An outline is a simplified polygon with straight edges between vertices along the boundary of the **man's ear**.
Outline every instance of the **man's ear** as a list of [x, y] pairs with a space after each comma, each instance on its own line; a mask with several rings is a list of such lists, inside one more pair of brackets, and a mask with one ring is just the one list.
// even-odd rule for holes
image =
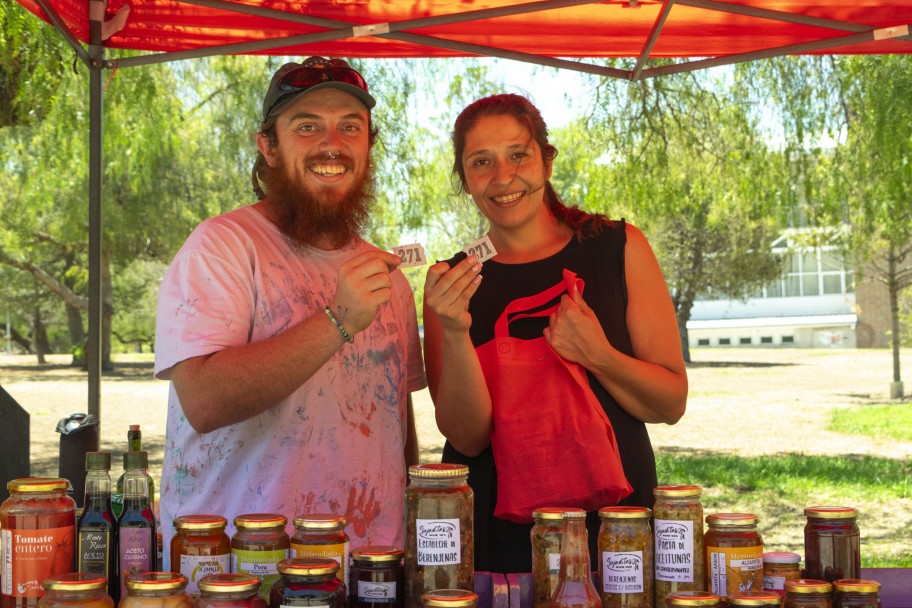
[[267, 163], [271, 167], [275, 167], [276, 163], [276, 155], [275, 150], [267, 136], [262, 133], [257, 133], [257, 145], [260, 152], [261, 152]]

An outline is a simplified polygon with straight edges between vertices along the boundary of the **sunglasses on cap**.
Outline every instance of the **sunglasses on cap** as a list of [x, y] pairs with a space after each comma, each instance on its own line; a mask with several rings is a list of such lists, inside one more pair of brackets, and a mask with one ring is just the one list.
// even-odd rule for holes
[[311, 87], [326, 81], [338, 82], [353, 85], [367, 92], [368, 87], [366, 82], [359, 72], [348, 66], [338, 65], [330, 65], [325, 67], [304, 66], [291, 70], [281, 78], [277, 88], [283, 91], [288, 92]]

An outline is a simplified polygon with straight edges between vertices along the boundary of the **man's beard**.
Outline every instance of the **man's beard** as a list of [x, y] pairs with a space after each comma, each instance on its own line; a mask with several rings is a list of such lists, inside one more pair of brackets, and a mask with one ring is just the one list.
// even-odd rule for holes
[[373, 174], [373, 166], [370, 162], [364, 175], [347, 192], [333, 196], [336, 200], [327, 200], [304, 185], [296, 174], [291, 174], [283, 157], [279, 156], [275, 167], [270, 168], [268, 179], [268, 204], [273, 216], [273, 221], [282, 232], [296, 243], [312, 246], [328, 242], [335, 249], [341, 248], [362, 234], [375, 198]]

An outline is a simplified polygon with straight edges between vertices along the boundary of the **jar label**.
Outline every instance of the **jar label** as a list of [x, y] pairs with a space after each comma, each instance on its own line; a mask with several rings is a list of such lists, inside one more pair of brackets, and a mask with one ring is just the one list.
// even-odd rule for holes
[[694, 582], [694, 525], [692, 520], [655, 520], [655, 580], [670, 582]]
[[357, 598], [359, 602], [370, 603], [387, 603], [392, 604], [397, 601], [396, 582], [374, 582], [358, 581], [357, 594]]
[[110, 530], [96, 530], [84, 529], [79, 531], [78, 536], [77, 571], [88, 572], [108, 576], [108, 562], [112, 548], [110, 542], [112, 534]]
[[200, 556], [180, 555], [180, 574], [184, 575], [188, 581], [186, 592], [190, 594], [199, 594], [198, 581], [207, 575], [230, 573], [231, 554], [223, 554], [221, 555]]
[[549, 574], [554, 575], [559, 575], [560, 569], [560, 553], [548, 553]]
[[32, 530], [4, 529], [0, 531], [2, 550], [2, 595], [16, 597], [39, 597], [44, 595], [44, 580], [52, 575], [70, 572], [73, 567], [75, 525], [61, 527]]
[[457, 565], [461, 563], [460, 526], [460, 519], [416, 519], [416, 541], [417, 565], [422, 566]]
[[330, 558], [336, 561], [340, 566], [337, 578], [341, 581], [347, 584], [348, 578], [349, 548], [350, 544], [348, 540], [344, 543], [324, 544], [306, 544], [291, 543], [291, 548], [296, 557], [313, 557]]
[[770, 591], [778, 591], [784, 593], [786, 578], [781, 576], [772, 576], [766, 575], [763, 579], [763, 590]]
[[289, 557], [289, 551], [284, 549], [265, 551], [260, 551], [240, 550], [232, 549], [231, 561], [233, 572], [252, 574], [258, 576], [263, 576], [273, 574], [277, 574], [277, 565], [280, 561]]
[[119, 553], [121, 588], [121, 597], [127, 597], [125, 581], [128, 576], [134, 574], [148, 572], [152, 569], [154, 544], [151, 527], [126, 527], [119, 530]]
[[604, 593], [626, 594], [631, 593], [644, 593], [643, 551], [619, 552], [612, 552], [604, 551], [602, 555], [602, 580]]
[[743, 591], [760, 590], [763, 585], [763, 547], [757, 546], [732, 548], [726, 547], [707, 547], [707, 574], [709, 578], [709, 591], [723, 597]]

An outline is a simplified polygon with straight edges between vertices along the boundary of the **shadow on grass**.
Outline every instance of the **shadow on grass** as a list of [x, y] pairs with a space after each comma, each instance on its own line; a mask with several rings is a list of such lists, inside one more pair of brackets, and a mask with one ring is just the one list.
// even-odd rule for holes
[[[6, 383], [19, 382], [58, 382], [87, 381], [87, 371], [79, 367], [61, 364], [51, 364], [39, 365], [6, 365], [0, 366], [0, 375]], [[153, 381], [153, 362], [116, 362], [112, 370], [104, 370], [102, 374], [104, 381]]]
[[[30, 475], [36, 477], [57, 477], [59, 470], [59, 443], [54, 445], [52, 449], [46, 449], [32, 455], [30, 463]], [[143, 437], [143, 449], [148, 452], [150, 467], [160, 467], [163, 459], [164, 438]], [[122, 448], [112, 449], [106, 445], [101, 445], [101, 451], [112, 451], [111, 474], [112, 478], [116, 479], [122, 471]]]
[[698, 361], [685, 363], [687, 368], [766, 368], [787, 367], [797, 365], [793, 363], [759, 362], [739, 361]]

